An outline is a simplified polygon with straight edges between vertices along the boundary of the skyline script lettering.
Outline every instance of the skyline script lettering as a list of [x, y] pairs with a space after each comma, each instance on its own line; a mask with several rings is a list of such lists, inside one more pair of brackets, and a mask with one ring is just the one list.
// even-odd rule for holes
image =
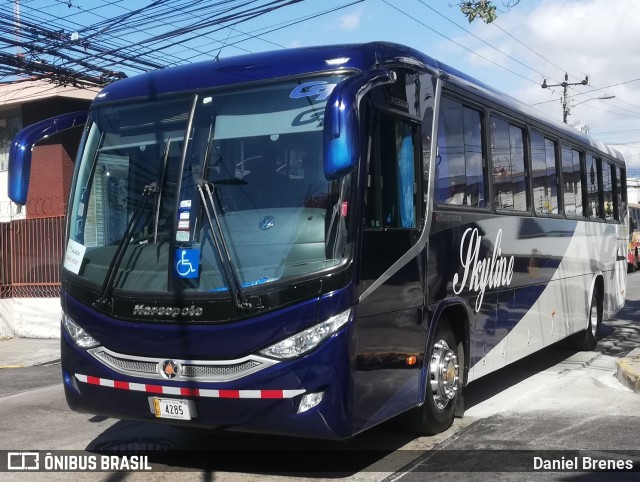
[[479, 260], [482, 239], [477, 228], [467, 228], [462, 236], [460, 250], [460, 261], [464, 271], [461, 279], [457, 272], [453, 278], [453, 290], [456, 295], [460, 294], [466, 286], [470, 290], [478, 293], [475, 305], [475, 311], [480, 312], [486, 288], [493, 288], [510, 285], [513, 277], [514, 256], [506, 257], [502, 255], [501, 243], [502, 239], [502, 229], [498, 230], [492, 256]]

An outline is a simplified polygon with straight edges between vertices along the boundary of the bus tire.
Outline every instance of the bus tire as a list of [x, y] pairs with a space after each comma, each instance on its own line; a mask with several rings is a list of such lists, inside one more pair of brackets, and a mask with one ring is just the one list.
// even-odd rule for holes
[[600, 331], [602, 320], [602, 309], [600, 293], [596, 287], [593, 292], [588, 314], [588, 323], [586, 328], [582, 331], [573, 335], [571, 340], [574, 348], [580, 351], [590, 351], [595, 349], [600, 335]]
[[439, 325], [433, 340], [428, 349], [426, 391], [424, 403], [407, 414], [406, 422], [407, 428], [422, 435], [434, 435], [445, 431], [452, 425], [456, 412], [456, 408], [462, 389], [460, 365], [464, 366], [464, 349], [461, 340], [457, 340], [448, 322], [442, 321]]

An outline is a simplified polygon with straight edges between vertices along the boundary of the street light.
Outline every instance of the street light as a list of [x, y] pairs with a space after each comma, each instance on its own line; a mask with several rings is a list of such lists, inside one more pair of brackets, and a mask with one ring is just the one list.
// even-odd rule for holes
[[594, 98], [590, 98], [580, 102], [574, 104], [570, 107], [572, 108], [583, 103], [593, 100], [607, 100], [615, 98], [615, 95], [607, 95], [603, 96]]
[[[590, 98], [574, 104], [570, 106], [568, 104], [565, 109], [565, 114], [564, 118], [566, 124], [566, 118], [570, 113], [571, 109], [572, 109], [578, 105], [594, 100], [606, 100], [615, 98], [615, 95], [607, 95], [599, 97]], [[574, 127], [584, 133], [588, 133], [590, 128], [586, 125], [574, 125]]]

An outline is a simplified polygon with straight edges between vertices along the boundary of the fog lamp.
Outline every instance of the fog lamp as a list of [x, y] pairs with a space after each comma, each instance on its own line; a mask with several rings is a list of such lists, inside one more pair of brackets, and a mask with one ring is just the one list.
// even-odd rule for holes
[[318, 393], [308, 393], [303, 396], [298, 409], [297, 413], [302, 413], [318, 405], [322, 400], [325, 392], [320, 392]]

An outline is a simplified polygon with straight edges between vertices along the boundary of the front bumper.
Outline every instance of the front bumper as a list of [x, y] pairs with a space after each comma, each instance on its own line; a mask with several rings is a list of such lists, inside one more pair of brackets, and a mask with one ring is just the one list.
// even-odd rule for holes
[[[111, 417], [191, 427], [197, 427], [259, 433], [321, 438], [341, 439], [352, 435], [354, 348], [353, 321], [323, 343], [313, 352], [299, 359], [280, 362], [236, 380], [223, 382], [206, 382], [180, 381], [128, 376], [117, 372], [74, 344], [66, 332], [62, 329], [62, 363], [65, 393], [68, 404], [72, 410]], [[195, 408], [196, 417], [188, 421], [156, 418], [149, 406], [151, 397], [188, 399]], [[297, 412], [304, 394], [324, 392], [323, 400], [316, 406], [302, 413]]]

